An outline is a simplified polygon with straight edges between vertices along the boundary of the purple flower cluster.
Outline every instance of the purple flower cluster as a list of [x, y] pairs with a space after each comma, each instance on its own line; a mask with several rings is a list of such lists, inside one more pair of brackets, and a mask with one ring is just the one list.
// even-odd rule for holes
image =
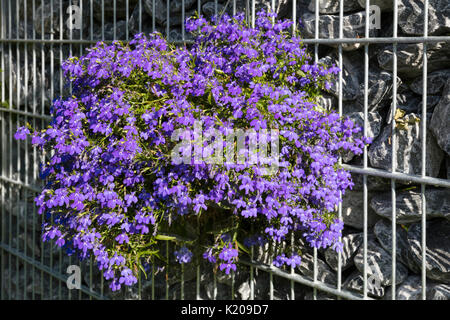
[[[135, 283], [139, 260], [158, 250], [159, 232], [168, 232], [192, 215], [209, 215], [217, 206], [225, 208], [237, 220], [250, 222], [261, 237], [251, 241], [262, 244], [265, 239], [280, 242], [293, 232], [299, 233], [314, 247], [338, 247], [343, 223], [336, 218], [336, 208], [340, 201], [339, 194], [352, 186], [350, 174], [338, 166], [338, 157], [344, 150], [359, 154], [369, 139], [353, 137], [359, 131], [349, 119], [342, 119], [334, 112], [324, 112], [317, 108], [316, 99], [329, 85], [339, 69], [313, 63], [299, 35], [291, 36], [290, 20], [272, 22], [272, 16], [260, 11], [253, 29], [246, 25], [242, 14], [232, 17], [224, 15], [221, 20], [211, 23], [200, 17], [187, 20], [186, 29], [194, 33], [196, 42], [190, 47], [173, 47], [158, 33], [147, 35], [139, 34], [127, 45], [117, 42], [111, 44], [99, 43], [84, 56], [70, 58], [63, 65], [63, 69], [73, 88], [73, 95], [55, 100], [51, 110], [53, 119], [48, 129], [31, 132], [32, 144], [52, 151], [49, 161], [41, 166], [41, 178], [49, 182], [35, 200], [40, 214], [44, 214], [43, 240], [53, 239], [70, 253], [76, 251], [81, 259], [92, 255], [114, 290]], [[172, 141], [173, 133], [182, 131], [193, 139], [194, 121], [202, 121], [204, 133], [209, 129], [219, 130], [225, 136], [234, 129], [278, 129], [280, 134], [281, 147], [276, 172], [268, 176], [261, 170], [262, 164], [236, 163], [176, 163], [171, 155], [178, 141]], [[227, 273], [235, 269], [238, 253], [236, 242], [241, 236], [238, 229], [234, 240], [217, 237], [199, 245], [208, 247], [203, 257]], [[174, 253], [179, 264], [189, 262], [193, 255], [185, 246]], [[182, 153], [206, 152], [209, 147], [207, 140], [203, 145], [190, 144]], [[281, 254], [276, 260], [279, 265], [299, 265], [299, 257], [287, 258]], [[30, 129], [23, 127], [16, 132], [15, 139], [25, 139]], [[235, 146], [224, 139], [222, 146], [225, 151]]]
[[186, 247], [181, 247], [179, 250], [174, 252], [175, 257], [177, 262], [181, 263], [179, 264], [189, 263], [191, 260], [193, 256], [193, 253]]

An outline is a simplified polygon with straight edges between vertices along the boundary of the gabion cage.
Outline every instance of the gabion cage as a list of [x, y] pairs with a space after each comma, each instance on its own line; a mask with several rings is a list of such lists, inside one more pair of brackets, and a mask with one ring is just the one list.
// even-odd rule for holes
[[[179, 282], [170, 283], [170, 268], [161, 272], [165, 277], [165, 284], [157, 286], [154, 280], [158, 273], [154, 270], [146, 281], [141, 277], [135, 290], [127, 298], [201, 299], [205, 294], [201, 290], [208, 290], [207, 298], [289, 299], [320, 298], [371, 299], [377, 296], [376, 279], [370, 262], [371, 222], [370, 194], [381, 180], [381, 188], [390, 194], [389, 221], [388, 226], [391, 236], [386, 245], [392, 249], [388, 253], [390, 263], [388, 284], [384, 299], [396, 299], [400, 253], [398, 232], [403, 226], [397, 220], [398, 196], [406, 186], [419, 186], [417, 212], [421, 217], [414, 221], [420, 224], [420, 244], [418, 248], [421, 261], [417, 276], [420, 280], [416, 298], [429, 299], [428, 270], [430, 254], [421, 254], [427, 246], [427, 232], [430, 201], [448, 201], [450, 181], [441, 168], [450, 165], [448, 154], [441, 155], [437, 170], [429, 170], [428, 139], [432, 139], [426, 123], [435, 119], [426, 118], [433, 99], [426, 93], [431, 89], [436, 97], [435, 83], [429, 83], [428, 60], [432, 60], [433, 72], [449, 65], [450, 30], [447, 25], [440, 29], [439, 21], [429, 21], [430, 3], [439, 9], [439, 1], [415, 0], [422, 12], [414, 15], [416, 25], [398, 30], [399, 20], [405, 13], [405, 0], [386, 1], [342, 0], [227, 0], [115, 0], [111, 1], [97, 0], [0, 0], [0, 87], [1, 93], [0, 116], [1, 166], [0, 185], [0, 242], [1, 260], [0, 285], [1, 299], [106, 299], [114, 297], [104, 289], [103, 278], [95, 274], [89, 261], [83, 263], [83, 284], [79, 290], [71, 290], [66, 287], [67, 266], [78, 263], [51, 245], [40, 242], [40, 218], [32, 201], [40, 189], [39, 162], [44, 161], [28, 143], [15, 141], [13, 137], [16, 128], [26, 122], [43, 129], [50, 120], [49, 112], [51, 100], [71, 89], [64, 86], [60, 63], [70, 55], [79, 55], [98, 41], [128, 40], [137, 32], [161, 31], [173, 43], [182, 44], [191, 42], [182, 22], [196, 11], [208, 16], [216, 14], [244, 12], [249, 23], [254, 25], [257, 9], [273, 9], [281, 15], [301, 22], [305, 37], [304, 42], [313, 53], [316, 61], [333, 48], [340, 72], [335, 90], [336, 95], [323, 102], [337, 105], [340, 116], [352, 109], [345, 88], [351, 85], [352, 72], [361, 72], [359, 103], [364, 135], [372, 133], [371, 113], [375, 107], [377, 81], [373, 80], [368, 65], [381, 47], [388, 56], [385, 69], [393, 84], [383, 100], [389, 103], [386, 130], [390, 130], [385, 165], [370, 165], [367, 146], [361, 158], [354, 161], [343, 161], [342, 166], [351, 172], [360, 187], [358, 194], [362, 196], [357, 205], [361, 210], [358, 214], [362, 229], [359, 249], [362, 266], [356, 287], [347, 285], [343, 280], [348, 275], [343, 267], [343, 259], [353, 259], [357, 252], [337, 254], [336, 270], [331, 270], [333, 281], [327, 281], [319, 257], [325, 253], [312, 249], [310, 269], [284, 271], [260, 260], [252, 247], [249, 260], [239, 260], [240, 268], [249, 272], [248, 288], [238, 287], [235, 277], [225, 280], [215, 273], [205, 279], [198, 264], [191, 273], [182, 268]], [[399, 73], [408, 73], [403, 63], [397, 63], [407, 45], [417, 45], [421, 71], [416, 77], [416, 86], [422, 96], [416, 106], [420, 121], [416, 126], [418, 139], [413, 161], [399, 151], [399, 124], [407, 120], [399, 120], [398, 95], [403, 88], [397, 80]], [[346, 70], [345, 55], [357, 49], [363, 59], [361, 70]], [[438, 198], [428, 197], [427, 192], [431, 186], [442, 193]], [[444, 58], [435, 62], [432, 54], [442, 48]], [[224, 296], [220, 292], [228, 280], [230, 292]], [[416, 171], [407, 169], [414, 160], [419, 163]], [[338, 207], [339, 217], [345, 219], [343, 204]], [[447, 202], [440, 209], [443, 218], [449, 206]], [[443, 113], [444, 123], [450, 124], [448, 111]], [[447, 260], [442, 273], [449, 272]], [[448, 298], [450, 289], [443, 284], [444, 289]], [[442, 8], [444, 15], [449, 13], [448, 8]]]

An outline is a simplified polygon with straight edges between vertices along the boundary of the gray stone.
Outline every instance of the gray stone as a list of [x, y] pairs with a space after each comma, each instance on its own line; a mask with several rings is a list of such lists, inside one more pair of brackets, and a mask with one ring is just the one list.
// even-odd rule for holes
[[[405, 281], [396, 287], [396, 300], [422, 300], [422, 286], [421, 277], [416, 275], [409, 275]], [[392, 299], [392, 290], [389, 286], [386, 293], [384, 299]], [[427, 288], [428, 290], [428, 285]]]
[[[171, 22], [170, 25], [181, 25], [182, 21], [181, 22], [182, 0], [170, 0], [170, 7], [169, 18]], [[162, 0], [155, 0], [155, 17], [156, 23], [162, 26], [166, 24], [167, 16], [167, 5], [166, 1]], [[143, 0], [142, 3], [146, 13], [151, 17], [153, 16], [153, 0]], [[189, 17], [191, 14], [187, 11], [198, 1], [194, 0], [184, 0], [185, 10], [185, 18]]]
[[[125, 40], [126, 38], [126, 21], [122, 20], [116, 22], [116, 26], [114, 29], [114, 24], [112, 23], [106, 23], [103, 28], [104, 32], [104, 40]], [[96, 28], [93, 34], [93, 39], [96, 40], [102, 40], [102, 28]], [[116, 30], [116, 35], [114, 39], [114, 36], [114, 30]]]
[[[420, 190], [407, 190], [407, 191], [396, 192], [396, 222], [399, 224], [406, 224], [421, 221], [422, 217], [422, 200]], [[426, 188], [425, 192], [426, 204], [426, 212], [427, 218], [445, 218], [450, 219], [450, 189], [446, 188], [447, 189]], [[375, 194], [371, 200], [370, 205], [377, 214], [385, 218], [390, 219], [392, 218], [392, 213], [391, 192]]]
[[[381, 129], [381, 125], [382, 119], [378, 112], [369, 112], [368, 115], [368, 122], [367, 120], [368, 125], [366, 137], [375, 138], [379, 135]], [[351, 139], [359, 139], [363, 137], [364, 117], [364, 112], [356, 112], [347, 115], [355, 124], [355, 126], [361, 127], [361, 131], [353, 135]], [[348, 162], [353, 159], [354, 155], [353, 153], [349, 151], [342, 155], [343, 162]]]
[[[354, 13], [348, 15], [344, 15], [343, 20], [343, 38], [352, 38], [363, 37], [365, 34], [365, 11]], [[339, 38], [339, 15], [321, 15], [319, 18], [319, 38], [326, 39]], [[302, 15], [302, 19], [304, 27], [304, 34], [306, 38], [314, 38], [315, 34], [315, 15], [312, 13], [306, 12]], [[361, 47], [361, 43], [344, 43], [342, 46], [343, 50], [348, 51], [355, 50]], [[379, 33], [377, 29], [371, 28], [369, 32], [370, 37], [375, 37]], [[339, 44], [328, 44], [331, 46], [337, 48]]]
[[[376, 5], [381, 8], [379, 9], [383, 12], [386, 12], [393, 11], [393, 0], [370, 0], [370, 5]], [[361, 8], [365, 8], [366, 4], [366, 0], [358, 0], [358, 4], [359, 3]]]
[[318, 100], [317, 104], [322, 110], [327, 111], [338, 108], [337, 107], [337, 100], [335, 96], [331, 95], [325, 93], [319, 97], [318, 96]]
[[438, 284], [433, 286], [432, 286], [428, 293], [427, 294], [427, 299], [432, 300], [450, 300], [450, 285], [444, 284]]
[[[397, 119], [396, 142], [396, 148], [397, 160], [396, 166], [397, 172], [418, 175], [421, 173], [422, 161], [421, 155], [422, 143], [420, 137], [420, 118], [413, 113]], [[380, 168], [387, 170], [391, 170], [392, 147], [391, 134], [392, 129], [391, 125], [387, 125], [382, 131], [380, 135], [370, 144], [368, 155], [370, 162], [373, 167]], [[443, 154], [436, 142], [436, 140], [430, 132], [428, 132], [426, 142], [426, 175], [436, 177], [439, 173], [441, 163], [443, 159]]]
[[[340, 10], [340, 1], [338, 0], [319, 0], [319, 13], [322, 14], [339, 14]], [[343, 12], [346, 12], [355, 11], [361, 8], [360, 7], [357, 1], [358, 0], [348, 0], [343, 2]], [[315, 6], [316, 8], [315, 0], [311, 0], [310, 4], [309, 4], [308, 8], [311, 12], [315, 12]]]
[[[424, 0], [399, 0], [398, 5], [398, 20], [399, 26], [404, 33], [408, 35], [418, 35], [422, 36], [424, 33]], [[428, 13], [428, 35], [441, 35], [450, 32], [450, 7], [447, 0], [429, 0]]]
[[430, 129], [436, 138], [438, 145], [450, 156], [450, 95], [450, 79], [448, 79], [441, 99], [437, 106], [434, 109], [430, 124]]
[[[349, 290], [355, 291], [359, 293], [364, 293], [364, 279], [362, 274], [358, 271], [354, 271], [343, 283], [343, 288]], [[385, 288], [377, 283], [371, 282], [373, 281], [368, 280], [367, 290], [367, 294], [372, 297], [376, 298], [380, 298], [384, 296], [385, 292]]]
[[[54, 1], [52, 7], [49, 1], [44, 2], [44, 5], [35, 4], [38, 6], [35, 13], [34, 28], [35, 28], [37, 37], [42, 36], [42, 24], [43, 26], [43, 32], [47, 39], [52, 33], [54, 39], [59, 39], [61, 35], [61, 31], [64, 39], [69, 39], [71, 35], [73, 39], [80, 39], [80, 31], [86, 40], [90, 29], [90, 5], [83, 5], [82, 10], [81, 25], [80, 29], [75, 28], [70, 29], [68, 25], [70, 22], [70, 11], [68, 11], [70, 4], [70, 0], [64, 0], [61, 7], [61, 1]], [[62, 20], [62, 30], [60, 30], [60, 10], [61, 8], [63, 13]], [[76, 17], [72, 15], [72, 21], [76, 21]], [[76, 6], [73, 1], [72, 6]]]
[[[402, 44], [401, 42], [397, 47], [397, 65], [398, 75], [402, 78], [416, 78], [422, 74], [424, 49], [422, 43]], [[429, 43], [427, 47], [427, 64], [428, 72], [444, 69], [450, 67], [450, 59], [448, 59], [450, 52], [450, 43], [446, 42], [439, 42], [435, 43]], [[380, 67], [385, 70], [389, 71], [393, 71], [393, 58], [392, 45], [387, 45], [378, 53], [377, 58]]]
[[[342, 75], [342, 85], [343, 83], [342, 92], [342, 101], [355, 100], [360, 93], [360, 83], [362, 79], [361, 73], [363, 69], [363, 65], [361, 61], [361, 54], [358, 52], [350, 52], [342, 55], [342, 64], [343, 68]], [[335, 52], [332, 53], [318, 60], [326, 65], [330, 66], [334, 64], [337, 66], [339, 65], [338, 57]], [[330, 93], [337, 97], [339, 96], [338, 85], [338, 81], [333, 81], [329, 90]]]
[[[353, 227], [357, 229], [362, 230], [364, 226], [363, 211], [364, 213], [363, 192], [347, 190], [343, 196], [342, 209], [342, 215], [344, 224]], [[372, 227], [376, 222], [379, 218], [373, 210], [368, 205], [368, 228]]]
[[[145, 11], [143, 9], [140, 16], [139, 6], [136, 6], [132, 12], [130, 17], [128, 21], [129, 27], [132, 36], [133, 35], [142, 32], [146, 34], [151, 33], [154, 31], [158, 31], [156, 29], [157, 25], [155, 20], [155, 30], [153, 30], [153, 18]], [[141, 28], [139, 28], [139, 20], [141, 17]]]
[[[421, 114], [423, 102], [421, 97], [416, 94], [410, 90], [397, 94], [397, 109], [400, 109], [406, 113], [412, 113]], [[432, 95], [427, 95], [427, 117], [431, 118], [432, 112], [437, 104], [441, 98], [440, 96]], [[386, 118], [386, 123], [391, 123], [392, 117], [392, 103], [388, 114]]]
[[[376, 69], [369, 71], [368, 82], [368, 110], [373, 111], [381, 109], [385, 105], [382, 103], [387, 100], [391, 99], [392, 95], [391, 93], [393, 84], [392, 75], [388, 72]], [[357, 98], [357, 102], [364, 106], [364, 83], [365, 82], [361, 81], [359, 91], [361, 92]], [[400, 78], [397, 78], [397, 85], [401, 84]]]
[[[382, 286], [388, 286], [392, 285], [392, 262], [391, 255], [373, 240], [369, 240], [367, 244], [367, 270], [368, 278], [375, 287]], [[408, 274], [408, 269], [401, 263], [397, 260], [396, 267], [396, 284], [402, 283], [406, 278]], [[363, 246], [361, 246], [354, 259], [355, 266], [362, 274], [364, 271], [364, 263]]]
[[[427, 278], [434, 280], [438, 282], [450, 283], [450, 221], [439, 219], [427, 221], [426, 232], [426, 261], [425, 265]], [[422, 239], [421, 223], [415, 223], [410, 226], [408, 230], [407, 237], [409, 245], [407, 259], [409, 268], [416, 273], [420, 273], [422, 262], [422, 247], [421, 243]]]
[[[446, 83], [450, 77], [450, 69], [446, 69], [442, 70], [438, 70], [427, 74], [427, 95], [440, 94]], [[419, 75], [410, 85], [410, 87], [413, 92], [419, 95], [423, 95], [423, 77]]]
[[[93, 0], [93, 9], [94, 17], [98, 22], [102, 23], [102, 10], [103, 8], [104, 23], [113, 23], [114, 15], [114, 6], [112, 1], [98, 0]], [[127, 0], [116, 0], [116, 20], [122, 20], [126, 19], [127, 7]], [[139, 0], [128, 0], [128, 13], [132, 12], [133, 8], [138, 7]], [[88, 3], [83, 2], [83, 5], [90, 7], [89, 1]], [[101, 6], [103, 1], [103, 7]], [[174, 1], [172, 0], [171, 3]]]
[[[324, 261], [317, 257], [317, 281], [323, 282], [331, 285], [335, 285], [337, 281], [336, 275]], [[312, 254], [307, 253], [302, 255], [301, 260], [301, 264], [297, 267], [300, 273], [313, 280], [314, 274], [314, 258]]]
[[[363, 239], [362, 233], [358, 233], [354, 234], [349, 234], [343, 237], [342, 236], [343, 249], [341, 253], [341, 270], [345, 270], [349, 268], [353, 265], [353, 258], [362, 243]], [[325, 254], [325, 259], [328, 264], [333, 270], [338, 271], [338, 253], [330, 247], [326, 249]]]
[[[376, 237], [381, 246], [388, 252], [392, 255], [392, 224], [388, 220], [382, 219], [375, 224], [373, 231]], [[408, 248], [407, 235], [407, 231], [401, 226], [396, 225], [396, 259], [405, 264], [406, 264], [406, 257]]]
[[[217, 5], [217, 12], [216, 9], [216, 3], [214, 2], [206, 2], [202, 7], [202, 12], [207, 19], [210, 18], [216, 14], [220, 15], [223, 11], [225, 7], [225, 6], [219, 3]], [[227, 13], [230, 14], [230, 10], [229, 9], [233, 6], [228, 6], [227, 9]]]

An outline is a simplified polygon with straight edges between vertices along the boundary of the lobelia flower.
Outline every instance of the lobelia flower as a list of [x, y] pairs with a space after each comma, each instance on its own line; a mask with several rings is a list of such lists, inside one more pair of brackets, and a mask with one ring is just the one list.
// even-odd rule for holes
[[[55, 99], [51, 108], [52, 121], [47, 129], [31, 131], [21, 126], [14, 135], [18, 141], [32, 135], [32, 144], [48, 152], [49, 160], [40, 165], [40, 177], [48, 182], [35, 200], [39, 214], [44, 214], [43, 241], [53, 240], [70, 254], [77, 253], [82, 259], [92, 256], [113, 290], [136, 283], [138, 263], [160, 249], [159, 233], [182, 230], [189, 219], [205, 219], [226, 214], [227, 227], [236, 234], [205, 234], [194, 244], [202, 248], [204, 258], [227, 274], [235, 270], [240, 252], [237, 245], [242, 240], [246, 246], [263, 245], [267, 242], [281, 242], [293, 233], [302, 237], [312, 247], [341, 249], [340, 237], [343, 226], [335, 211], [345, 190], [352, 187], [351, 175], [338, 166], [339, 155], [346, 150], [361, 155], [363, 147], [372, 141], [366, 137], [356, 138], [360, 130], [350, 119], [342, 118], [334, 111], [321, 112], [315, 98], [330, 87], [338, 68], [314, 63], [303, 44], [299, 33], [291, 35], [292, 21], [276, 19], [276, 15], [260, 11], [257, 16], [254, 29], [245, 24], [244, 15], [215, 17], [212, 22], [200, 17], [187, 19], [185, 29], [193, 33], [194, 43], [189, 47], [173, 47], [159, 33], [135, 35], [129, 44], [100, 42], [83, 56], [70, 58], [61, 65], [67, 80], [73, 86], [73, 95]], [[236, 152], [234, 160], [218, 164], [199, 161], [193, 155], [210, 154], [221, 142], [225, 151], [235, 149], [234, 132], [249, 129], [256, 131], [275, 129], [279, 131], [280, 149], [277, 158], [260, 160], [261, 149], [257, 155], [249, 153], [250, 137], [244, 141], [245, 148]], [[180, 139], [194, 140], [179, 151], [188, 161], [176, 164], [172, 157], [175, 142], [171, 136], [181, 131]], [[274, 265], [296, 267], [302, 262], [300, 256], [282, 253], [274, 259]], [[219, 143], [214, 134], [201, 144], [194, 126], [199, 121], [203, 129], [222, 133], [224, 139]], [[189, 263], [194, 254], [184, 246], [174, 252], [177, 263]], [[274, 173], [264, 174], [266, 165], [277, 165]], [[250, 233], [249, 224], [256, 230]]]

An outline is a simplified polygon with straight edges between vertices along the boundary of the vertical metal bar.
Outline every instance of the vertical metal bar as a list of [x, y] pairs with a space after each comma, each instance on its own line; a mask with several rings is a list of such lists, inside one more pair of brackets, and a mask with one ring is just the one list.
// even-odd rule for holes
[[[62, 65], [63, 57], [62, 44], [60, 44], [59, 47], [59, 63], [60, 61], [59, 70], [59, 85], [60, 93], [62, 96], [63, 92], [63, 77], [61, 65]], [[60, 29], [59, 38], [61, 40], [63, 40], [63, 8], [62, 3], [60, 0], [59, 13], [59, 31]], [[62, 252], [60, 249], [59, 254], [59, 269], [62, 274], [62, 268]], [[59, 281], [59, 298], [63, 300], [62, 293], [62, 281]], [[92, 17], [91, 19], [91, 40], [92, 38]], [[92, 14], [92, 1], [94, 0], [91, 0], [91, 16]]]
[[152, 0], [152, 32], [155, 32], [156, 28], [155, 12], [156, 10], [155, 5], [156, 7], [155, 0]]
[[[20, 59], [20, 45], [16, 44], [16, 81], [16, 94], [17, 110], [20, 110], [21, 100], [20, 102], [21, 84]], [[20, 196], [21, 190], [20, 186], [15, 186], [14, 189], [18, 188], [17, 189], [17, 193], [16, 204], [17, 208], [16, 219], [16, 248], [20, 253], [20, 243], [19, 239], [20, 231], [19, 222], [20, 206]], [[20, 271], [19, 268], [19, 258], [15, 256], [16, 262], [16, 299], [19, 300], [20, 299], [19, 292], [20, 292], [19, 287], [20, 287], [19, 276]], [[17, 153], [17, 157], [16, 161], [17, 165], [17, 172], [21, 173], [21, 162], [20, 141], [16, 139]], [[18, 39], [20, 38], [19, 25], [19, 11], [20, 7], [19, 3], [16, 3], [16, 34]], [[16, 126], [19, 127], [20, 126], [19, 117], [17, 115], [16, 122]], [[20, 179], [20, 175], [18, 178]]]
[[233, 11], [233, 16], [236, 15], [236, 0], [233, 0], [233, 6], [232, 13]]
[[[53, 44], [50, 44], [50, 82], [49, 80], [50, 86], [50, 103], [52, 102], [53, 98], [53, 65], [54, 61], [53, 52]], [[50, 40], [54, 40], [53, 27], [53, 0], [51, 0], [50, 3]], [[49, 265], [50, 269], [53, 269], [53, 241], [49, 241], [50, 251], [50, 260]], [[53, 277], [49, 275], [49, 295], [50, 299], [52, 298], [53, 290]], [[43, 104], [43, 108], [42, 112], [45, 113], [45, 109]], [[53, 214], [51, 218], [52, 224], [53, 222]], [[42, 91], [46, 90], [43, 86]]]
[[[6, 215], [5, 212], [6, 207], [5, 202], [5, 188], [0, 188], [1, 204], [1, 210], [0, 214], [1, 224], [1, 239], [2, 243], [6, 243], [5, 236], [6, 233], [5, 228]], [[4, 143], [5, 139], [5, 125], [6, 120], [5, 116], [6, 112], [0, 111], [2, 121], [0, 138], [2, 142], [2, 172], [2, 176], [5, 176], [5, 147], [6, 143]], [[1, 249], [1, 262], [0, 260], [1, 270], [0, 278], [1, 282], [0, 295], [1, 300], [5, 300], [4, 287], [3, 289], [5, 278], [5, 256], [7, 255], [3, 249]], [[4, 1], [2, 0], [0, 2], [0, 36], [2, 39], [5, 38], [5, 27], [6, 21], [5, 14]], [[4, 72], [0, 72], [1, 82], [0, 90], [1, 90], [1, 105], [5, 104], [5, 77]], [[3, 70], [5, 65], [4, 58], [4, 44], [2, 41], [1, 45], [0, 56], [0, 69]]]
[[168, 300], [169, 296], [169, 241], [167, 241], [166, 244], [166, 257], [167, 261], [166, 266], [166, 280], [165, 278], [166, 286], [166, 300]]
[[116, 40], [117, 39], [116, 30], [116, 0], [114, 0], [113, 3], [113, 40]]
[[[422, 159], [421, 176], [422, 178], [426, 176], [426, 139], [427, 103], [427, 61], [428, 63], [427, 54], [427, 43], [423, 42], [423, 82], [422, 107], [421, 128], [422, 148], [421, 153]], [[422, 299], [426, 300], [426, 227], [426, 207], [425, 186], [424, 182], [421, 186], [421, 205], [422, 219], [421, 223], [422, 231], [422, 275]], [[429, 1], [425, 0], [424, 7], [424, 38], [428, 38], [428, 9]]]
[[129, 21], [129, 0], [126, 0], [126, 21], [125, 19], [126, 25], [126, 31], [125, 40], [128, 41], [129, 37], [129, 29], [128, 25]]
[[252, 28], [255, 28], [255, 19], [256, 13], [255, 9], [256, 11], [255, 6], [255, 0], [252, 0], [252, 11], [251, 24]]
[[[343, 67], [342, 50], [342, 43], [340, 43], [338, 47], [338, 57], [339, 69], [340, 69], [339, 73], [338, 86], [339, 90], [338, 95], [338, 113], [341, 118], [343, 114], [342, 105]], [[337, 282], [337, 290], [341, 292], [342, 280], [342, 255], [340, 250], [338, 253], [338, 259]], [[343, 8], [344, 0], [340, 0], [339, 9], [339, 39], [343, 39], [343, 13], [344, 9]], [[340, 201], [338, 207], [338, 219], [342, 222], [342, 192], [339, 193]], [[340, 156], [338, 160], [339, 165], [343, 164], [342, 163], [342, 159]], [[342, 237], [340, 237], [338, 241], [342, 241]], [[340, 298], [338, 296], [338, 301]]]
[[184, 264], [181, 264], [181, 292], [180, 297], [181, 295], [181, 300], [184, 300], [184, 272], [185, 272], [184, 269]]
[[[80, 26], [81, 26], [79, 30], [80, 34], [80, 40], [83, 40], [83, 0], [80, 0], [80, 18], [79, 16], [80, 22]], [[79, 55], [82, 56], [83, 52], [83, 44], [80, 44], [79, 47]], [[80, 290], [78, 290], [78, 300], [81, 300], [82, 298], [82, 291]], [[115, 25], [114, 27], [114, 33], [116, 30]], [[115, 7], [114, 9], [114, 15], [115, 13]]]
[[[140, 34], [142, 31], [142, 8], [143, 10], [142, 4], [142, 0], [139, 0], [139, 27], [138, 29]], [[153, 2], [153, 13], [152, 11], [153, 24], [154, 26], [155, 14], [155, 6]], [[153, 30], [154, 32], [154, 27]]]
[[[33, 80], [32, 87], [33, 97], [32, 110], [33, 114], [36, 114], [36, 46], [34, 41], [32, 46], [32, 60], [33, 60], [32, 64]], [[36, 232], [35, 228], [36, 222], [36, 210], [34, 205], [33, 208], [32, 236], [33, 243], [32, 252], [34, 260], [36, 256], [35, 243], [36, 245]], [[37, 172], [37, 155], [36, 148], [33, 148], [33, 180], [36, 181], [38, 177]], [[36, 38], [36, 33], [34, 21], [35, 21], [35, 11], [36, 7], [35, 0], [32, 0], [32, 18], [33, 22], [32, 27], [32, 36], [33, 40], [37, 39]], [[35, 298], [35, 277], [36, 269], [33, 263], [32, 268], [32, 300], [36, 299]], [[33, 124], [36, 128], [36, 118], [33, 118]]]
[[[396, 124], [395, 117], [397, 105], [397, 44], [394, 40], [393, 45], [393, 93], [392, 116], [391, 122], [392, 140], [392, 158], [391, 171], [394, 172], [396, 171], [397, 156], [396, 151], [397, 146], [396, 135]], [[396, 248], [396, 189], [396, 183], [395, 179], [391, 179], [391, 190], [392, 212], [392, 265], [392, 287], [391, 285], [392, 300], [396, 300]], [[397, 38], [398, 26], [397, 27], [398, 11], [398, 5], [397, 0], [394, 0], [393, 6], [393, 39]]]
[[170, 0], [167, 0], [167, 5], [166, 9], [167, 13], [167, 17], [165, 18], [167, 18], [166, 33], [167, 41], [170, 41], [170, 35], [169, 37], [170, 29]]
[[104, 0], [102, 0], [101, 5], [101, 23], [102, 41], [106, 40], [105, 39], [105, 35], [104, 32], [105, 28], [104, 9]]
[[[364, 214], [363, 223], [364, 223], [363, 232], [364, 241], [363, 248], [364, 270], [363, 275], [364, 283], [363, 288], [363, 292], [364, 298], [367, 298], [367, 254], [367, 240], [368, 226], [367, 228], [368, 220], [368, 197], [367, 176], [365, 173], [363, 176], [363, 216]], [[368, 127], [367, 123], [368, 117], [368, 79], [369, 65], [368, 44], [366, 43], [364, 47], [364, 115], [364, 130], [363, 132], [364, 136], [367, 136], [367, 131]], [[365, 8], [366, 19], [365, 24], [365, 37], [369, 39], [369, 10], [370, 2], [371, 1], [367, 0]], [[366, 169], [368, 161], [367, 154], [367, 148], [365, 144], [363, 154], [363, 168]]]
[[[315, 1], [315, 39], [318, 40], [319, 38], [319, 1]], [[313, 281], [316, 282], [317, 280], [317, 276], [318, 272], [317, 267], [317, 249], [318, 248], [314, 247], [313, 252], [313, 259], [314, 259], [313, 263], [314, 267], [313, 268]], [[319, 62], [318, 61], [318, 43], [315, 43], [315, 63]], [[313, 300], [317, 300], [317, 289], [315, 286], [313, 289]]]
[[182, 0], [182, 19], [181, 23], [182, 37], [182, 41], [185, 41], [185, 0]]

